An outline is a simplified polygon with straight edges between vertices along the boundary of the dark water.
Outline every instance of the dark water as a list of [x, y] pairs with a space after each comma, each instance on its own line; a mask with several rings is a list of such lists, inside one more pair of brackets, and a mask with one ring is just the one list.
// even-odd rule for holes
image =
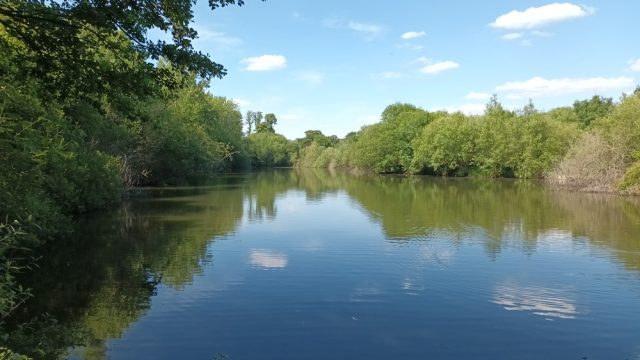
[[77, 359], [618, 359], [640, 359], [640, 205], [633, 199], [550, 191], [538, 185], [525, 182], [391, 177], [352, 177], [315, 171], [276, 171], [247, 175], [225, 176], [209, 187], [146, 190], [114, 212], [84, 221], [79, 238], [51, 251], [36, 275], [35, 301], [28, 306], [32, 314], [49, 313], [57, 322], [50, 329], [40, 325], [34, 334], [51, 357], [59, 356]]

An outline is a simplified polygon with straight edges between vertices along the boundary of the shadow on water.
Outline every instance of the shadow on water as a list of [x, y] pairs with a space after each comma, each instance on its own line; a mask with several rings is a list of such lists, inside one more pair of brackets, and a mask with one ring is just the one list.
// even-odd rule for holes
[[342, 173], [306, 169], [266, 171], [258, 173], [224, 176], [208, 186], [193, 188], [140, 189], [117, 209], [80, 220], [75, 234], [45, 250], [40, 266], [29, 275], [28, 283], [33, 287], [34, 298], [14, 320], [15, 330], [8, 342], [16, 350], [46, 358], [73, 357], [88, 359], [106, 359], [106, 341], [119, 338], [149, 310], [152, 298], [161, 284], [179, 290], [189, 286], [208, 264], [216, 260], [212, 244], [232, 235], [243, 222], [269, 221], [278, 217], [277, 200], [291, 191], [304, 192], [308, 203], [320, 202], [329, 195], [346, 194], [355, 207], [378, 223], [387, 240], [394, 244], [423, 240], [433, 233], [449, 233], [452, 242], [467, 241], [471, 233], [481, 233], [487, 255], [495, 259], [505, 247], [521, 250], [527, 254], [534, 253], [542, 240], [559, 231], [573, 241], [589, 242], [591, 246], [606, 250], [616, 262], [631, 270], [640, 271], [640, 207], [638, 199], [552, 191], [534, 182], [389, 176], [357, 177]]

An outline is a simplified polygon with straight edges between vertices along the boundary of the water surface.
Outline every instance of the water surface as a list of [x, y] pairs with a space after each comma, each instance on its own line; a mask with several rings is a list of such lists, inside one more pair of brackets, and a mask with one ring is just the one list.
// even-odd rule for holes
[[114, 211], [84, 220], [76, 238], [50, 252], [35, 276], [35, 301], [28, 306], [32, 314], [48, 313], [57, 320], [56, 332], [32, 335], [46, 340], [50, 356], [77, 359], [594, 359], [640, 359], [640, 206], [635, 199], [551, 191], [529, 182], [409, 177], [355, 177], [324, 172], [284, 170], [222, 177], [207, 187], [140, 190], [138, 196]]

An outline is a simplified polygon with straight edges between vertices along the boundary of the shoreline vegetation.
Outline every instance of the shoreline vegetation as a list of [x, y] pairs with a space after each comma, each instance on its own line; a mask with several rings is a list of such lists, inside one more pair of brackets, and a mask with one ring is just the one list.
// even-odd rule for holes
[[[209, 93], [210, 80], [227, 74], [224, 68], [190, 46], [197, 33], [191, 27], [191, 2], [149, 2], [149, 8], [132, 11], [120, 7], [76, 1], [24, 2], [9, 1], [0, 5], [0, 238], [0, 343], [8, 343], [17, 326], [10, 321], [30, 293], [18, 281], [20, 275], [36, 264], [32, 252], [48, 242], [58, 242], [62, 247], [77, 215], [110, 206], [120, 200], [125, 190], [139, 186], [190, 185], [216, 174], [257, 168], [284, 167], [337, 168], [380, 174], [423, 174], [453, 176], [544, 178], [551, 184], [575, 190], [640, 194], [640, 88], [616, 102], [600, 96], [548, 111], [538, 111], [532, 103], [517, 111], [506, 110], [494, 95], [481, 117], [441, 111], [430, 112], [409, 104], [392, 104], [382, 113], [380, 123], [364, 127], [342, 139], [314, 130], [307, 131], [304, 138], [289, 140], [275, 131], [277, 115], [251, 111], [243, 115], [234, 101]], [[147, 31], [156, 28], [173, 34], [170, 42], [148, 40]], [[241, 0], [209, 0], [211, 9], [229, 5], [243, 5]]]
[[547, 111], [538, 111], [531, 101], [524, 108], [513, 111], [505, 109], [494, 95], [486, 106], [484, 115], [468, 115], [443, 111], [429, 112], [410, 104], [395, 103], [385, 109], [379, 122], [347, 135], [344, 139], [325, 136], [318, 130], [307, 131], [305, 138], [296, 140], [299, 151], [292, 156], [294, 166], [301, 167], [342, 169], [358, 173], [383, 174], [411, 174], [458, 177], [542, 179], [550, 186], [573, 191], [635, 195], [640, 195], [640, 86], [631, 95], [623, 94], [617, 103], [611, 98], [594, 96], [590, 99], [577, 101], [571, 106], [557, 108]]

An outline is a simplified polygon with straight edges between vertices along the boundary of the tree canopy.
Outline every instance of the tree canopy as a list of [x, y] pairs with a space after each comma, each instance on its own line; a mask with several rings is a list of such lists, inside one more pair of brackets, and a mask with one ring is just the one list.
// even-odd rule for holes
[[[100, 77], [105, 75], [100, 73], [101, 67], [96, 65], [96, 56], [87, 56], [87, 49], [110, 48], [116, 46], [118, 36], [127, 38], [131, 43], [131, 50], [144, 60], [154, 60], [165, 59], [184, 73], [194, 73], [203, 79], [220, 78], [227, 74], [224, 66], [213, 61], [210, 56], [194, 49], [191, 41], [197, 38], [197, 31], [191, 26], [193, 18], [193, 7], [197, 1], [169, 0], [7, 0], [0, 2], [0, 30], [24, 44], [22, 53], [23, 57], [33, 60], [33, 69], [39, 76], [61, 67], [83, 69], [92, 69], [94, 73], [86, 76]], [[244, 0], [208, 0], [211, 10], [235, 4], [240, 6], [244, 4]], [[171, 41], [152, 39], [148, 33], [152, 28], [171, 34]], [[148, 70], [158, 70], [150, 64]], [[156, 75], [161, 78], [162, 72], [156, 71]], [[130, 69], [122, 68], [125, 73]]]

